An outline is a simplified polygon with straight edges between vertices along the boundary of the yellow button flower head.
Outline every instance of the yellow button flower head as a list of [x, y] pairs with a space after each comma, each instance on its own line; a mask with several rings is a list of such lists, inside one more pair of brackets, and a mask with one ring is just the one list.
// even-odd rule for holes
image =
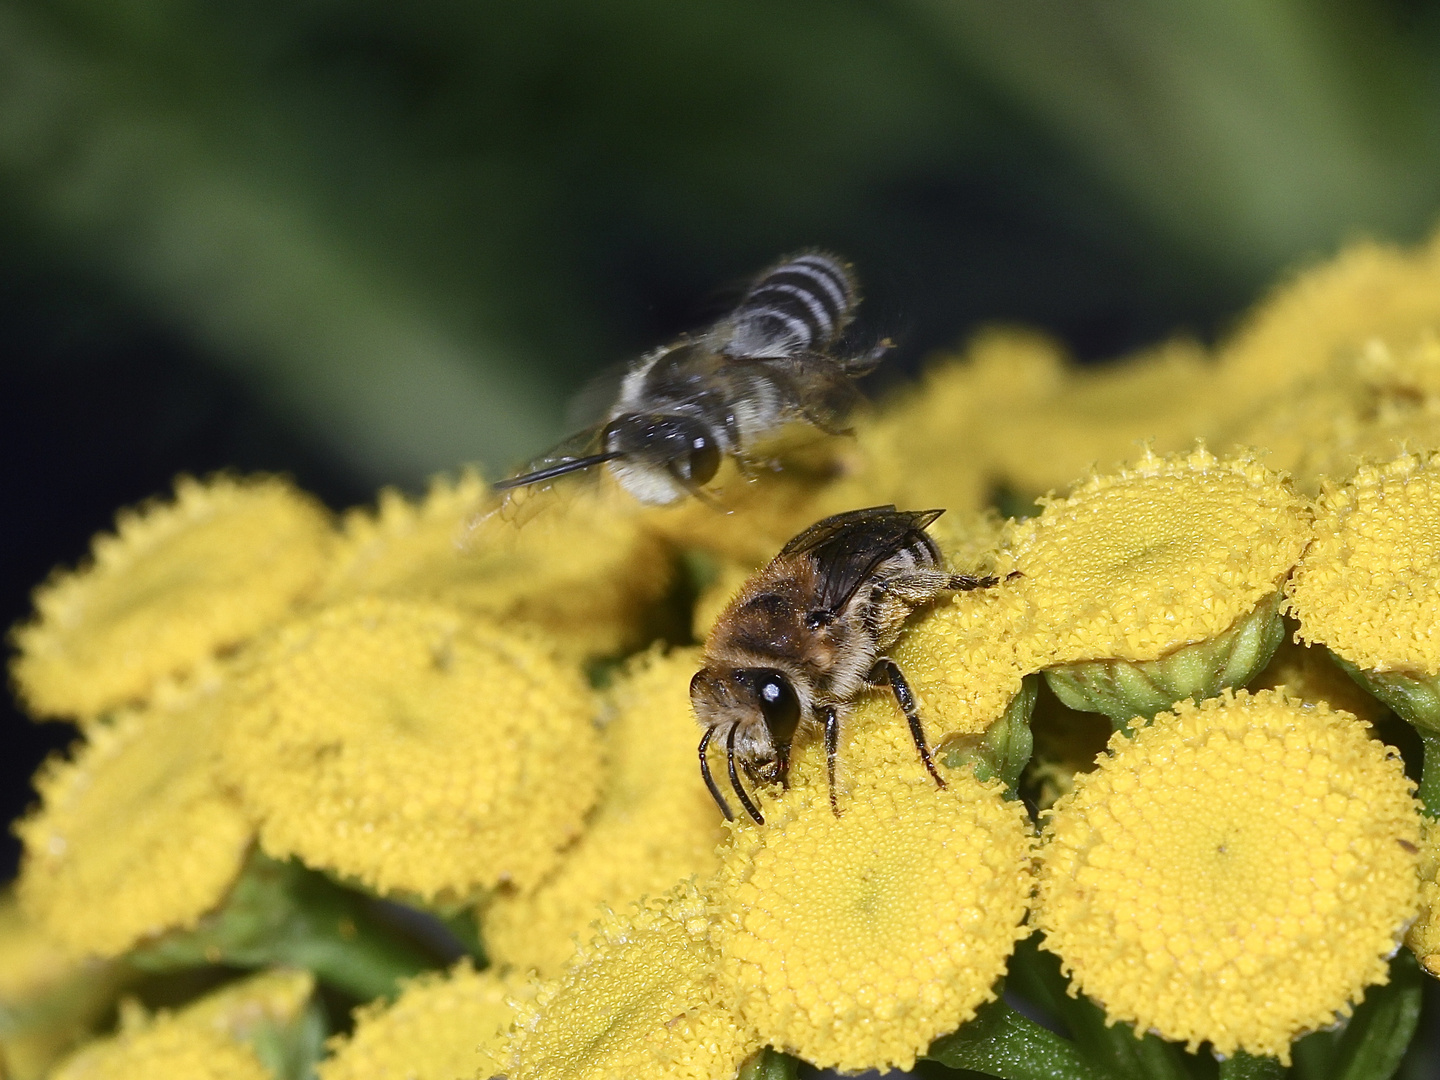
[[[1015, 584], [1034, 609], [1032, 666], [1079, 665], [1046, 674], [1061, 699], [1073, 707], [1107, 712], [1120, 722], [1137, 713], [1148, 715], [1184, 696], [1216, 694], [1222, 686], [1243, 684], [1268, 661], [1283, 633], [1278, 613], [1279, 589], [1310, 537], [1309, 510], [1285, 482], [1247, 456], [1219, 459], [1202, 448], [1182, 456], [1161, 457], [1147, 452], [1137, 465], [1116, 475], [1092, 477], [1066, 498], [1050, 501], [1038, 517], [1016, 524], [1012, 541], [1014, 565], [1024, 576]], [[1203, 651], [1181, 652], [1203, 642]]]
[[321, 1062], [317, 1070], [320, 1080], [454, 1080], [471, 1077], [487, 1078], [504, 1070], [505, 1060], [502, 1053], [515, 1012], [507, 999], [523, 993], [523, 981], [491, 971], [477, 972], [464, 960], [448, 973], [431, 972], [409, 982], [394, 1003], [378, 1001], [357, 1009], [354, 1034], [332, 1040], [333, 1056]]
[[598, 744], [591, 720], [591, 697], [579, 678], [530, 639], [440, 605], [368, 598], [330, 608], [287, 625], [254, 664], [244, 702], [226, 740], [225, 765], [251, 811], [261, 819], [260, 845], [275, 858], [298, 856], [307, 864], [352, 877], [375, 889], [456, 901], [504, 880], [532, 886], [554, 865], [558, 849], [577, 834], [598, 787]]
[[767, 1043], [821, 1066], [847, 1070], [909, 1068], [935, 1038], [957, 1028], [991, 997], [1018, 937], [1031, 889], [1030, 830], [1021, 804], [1002, 799], [1000, 783], [981, 784], [967, 769], [949, 774], [949, 790], [941, 790], [923, 773], [881, 770], [856, 777], [853, 772], [840, 817], [833, 815], [823, 781], [797, 783], [786, 795], [765, 801], [766, 826], [737, 823], [712, 895], [717, 910], [716, 939], [742, 1015]]
[[187, 673], [214, 653], [248, 639], [285, 613], [317, 584], [334, 541], [327, 516], [317, 503], [278, 478], [258, 477], [243, 480], [220, 476], [204, 482], [179, 478], [174, 503], [157, 502], [118, 515], [116, 535], [99, 535], [93, 543], [93, 564], [78, 571], [58, 574], [35, 592], [36, 619], [14, 631], [19, 653], [12, 672], [29, 707], [38, 714], [88, 719], [117, 705], [144, 699], [160, 678]]
[[[1413, 721], [1440, 727], [1440, 709], [1435, 708], [1434, 676], [1440, 675], [1440, 626], [1434, 616], [1440, 599], [1440, 457], [1406, 455], [1387, 464], [1363, 467], [1348, 485], [1327, 490], [1319, 502], [1315, 539], [1290, 584], [1290, 611], [1300, 622], [1299, 636], [1308, 641], [1322, 643], [1352, 667], [1372, 674], [1373, 689]], [[1413, 689], [1421, 715], [1385, 695], [1386, 684], [1397, 690]]]
[[154, 1080], [161, 1077], [184, 1078], [188, 1080], [274, 1080], [274, 1074], [263, 1065], [252, 1049], [217, 1031], [187, 1024], [174, 1017], [162, 1016], [153, 1023], [87, 1045], [60, 1064], [50, 1076], [52, 1080]]
[[1055, 805], [1044, 831], [1036, 921], [1079, 989], [1103, 1005], [1108, 1017], [1195, 1047], [1208, 1040], [1219, 1054], [1249, 1053], [1289, 1060], [1291, 1040], [1347, 1014], [1368, 985], [1387, 980], [1386, 961], [1417, 905], [1416, 851], [1420, 819], [1398, 756], [1367, 736], [1364, 726], [1347, 714], [1290, 700], [1276, 691], [1227, 693], [1198, 706], [1185, 702], [1128, 738], [1117, 732], [1097, 771], [1076, 777], [1076, 791]]
[[1439, 235], [1412, 251], [1370, 241], [1354, 244], [1337, 257], [1282, 284], [1250, 315], [1231, 340], [1220, 348], [1220, 377], [1225, 384], [1222, 394], [1253, 399], [1286, 389], [1298, 381], [1326, 372], [1335, 358], [1356, 353], [1373, 337], [1382, 336], [1396, 345], [1406, 345], [1440, 322], [1440, 239]]
[[706, 903], [691, 885], [678, 887], [662, 898], [635, 903], [621, 915], [607, 913], [598, 925], [595, 939], [580, 950], [560, 977], [541, 986], [533, 1002], [519, 1010], [508, 1080], [633, 1080], [637, 1077], [662, 1076], [676, 1080], [705, 1080], [734, 1075], [743, 1061], [764, 1043], [738, 1019], [715, 974], [716, 956], [710, 943]]
[[583, 835], [566, 853], [558, 869], [535, 891], [502, 890], [487, 906], [481, 921], [487, 950], [492, 960], [548, 975], [557, 972], [573, 953], [575, 935], [583, 937], [604, 906], [619, 910], [643, 895], [659, 895], [683, 879], [711, 876], [717, 864], [715, 849], [722, 836], [722, 819], [699, 774], [695, 752], [700, 733], [690, 708], [689, 681], [700, 665], [699, 649], [678, 649], [666, 656], [653, 652], [638, 660], [613, 689], [615, 712], [602, 733], [609, 767], [601, 799]]
[[354, 510], [345, 516], [341, 549], [324, 592], [328, 600], [370, 595], [436, 600], [505, 621], [517, 621], [545, 629], [567, 651], [581, 655], [611, 654], [635, 642], [648, 609], [669, 587], [672, 563], [660, 544], [640, 524], [633, 503], [594, 492], [550, 500], [524, 521], [482, 513], [494, 497], [479, 476], [467, 470], [455, 480], [437, 477], [423, 501], [413, 502], [394, 490], [382, 491], [375, 510]]
[[254, 834], [252, 824], [237, 801], [219, 785], [216, 777], [217, 733], [226, 705], [225, 690], [196, 690], [184, 703], [122, 712], [110, 723], [94, 725], [69, 762], [52, 760], [35, 779], [42, 806], [15, 827], [26, 848], [17, 889], [23, 907], [50, 938], [76, 955], [116, 956], [143, 940], [171, 928], [192, 926], [221, 900], [238, 875]]
[[311, 1002], [316, 980], [311, 971], [274, 968], [227, 985], [199, 999], [179, 1012], [178, 1017], [189, 1026], [214, 1030], [242, 1042], [253, 1042], [278, 1029], [282, 1029], [299, 1021]]
[[1421, 965], [1430, 975], [1440, 978], [1440, 822], [1427, 816], [1422, 822], [1422, 840], [1419, 861], [1419, 873], [1421, 888], [1420, 916], [1407, 932], [1405, 943], [1415, 953]]

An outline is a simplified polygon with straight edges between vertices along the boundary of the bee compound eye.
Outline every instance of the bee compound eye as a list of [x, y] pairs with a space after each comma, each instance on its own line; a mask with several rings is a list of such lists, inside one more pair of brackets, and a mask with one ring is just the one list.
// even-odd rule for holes
[[694, 484], [707, 484], [718, 472], [721, 457], [719, 449], [709, 437], [697, 436], [691, 440], [691, 447], [688, 458], [688, 468], [689, 478]]
[[788, 745], [793, 738], [800, 716], [800, 705], [794, 689], [787, 677], [778, 671], [758, 671], [755, 687], [763, 719], [776, 743]]

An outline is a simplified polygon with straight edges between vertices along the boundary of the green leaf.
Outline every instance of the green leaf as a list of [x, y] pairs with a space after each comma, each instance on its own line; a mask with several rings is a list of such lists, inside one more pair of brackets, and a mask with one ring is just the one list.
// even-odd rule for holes
[[799, 1059], [768, 1047], [753, 1055], [741, 1066], [736, 1080], [796, 1080], [801, 1063]]
[[926, 1056], [947, 1066], [987, 1073], [1005, 1080], [1117, 1080], [1122, 1075], [1088, 1064], [1079, 1054], [1075, 1045], [1014, 1011], [1001, 999], [982, 1006], [974, 1019], [953, 1034], [936, 1040]]
[[1240, 1052], [1220, 1063], [1219, 1074], [1221, 1080], [1278, 1080], [1285, 1075], [1285, 1071], [1277, 1059], [1265, 1057], [1256, 1057]]
[[1386, 1080], [1396, 1072], [1418, 1026], [1424, 977], [1413, 955], [1403, 948], [1390, 963], [1390, 980], [1386, 985], [1371, 987], [1349, 1021], [1339, 1031], [1317, 1032], [1297, 1042], [1293, 1049], [1297, 1075], [1304, 1080]]

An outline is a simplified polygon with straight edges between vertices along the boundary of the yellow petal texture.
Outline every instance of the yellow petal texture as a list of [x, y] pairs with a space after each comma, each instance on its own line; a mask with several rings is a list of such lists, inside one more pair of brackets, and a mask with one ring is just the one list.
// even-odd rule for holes
[[255, 832], [238, 801], [217, 780], [218, 726], [223, 723], [228, 700], [224, 686], [197, 690], [180, 703], [120, 712], [112, 721], [93, 725], [69, 761], [51, 760], [35, 779], [42, 805], [15, 827], [26, 849], [16, 890], [26, 912], [55, 942], [76, 955], [114, 956], [167, 929], [192, 926], [221, 900], [238, 875]]
[[683, 879], [711, 876], [717, 864], [715, 849], [722, 836], [722, 818], [699, 773], [695, 750], [701, 733], [690, 708], [689, 681], [701, 664], [699, 649], [678, 649], [665, 656], [653, 651], [636, 661], [612, 691], [614, 714], [602, 733], [609, 768], [602, 796], [583, 836], [568, 850], [554, 874], [532, 893], [503, 890], [489, 903], [481, 920], [488, 955], [495, 961], [554, 975], [574, 952], [574, 936], [587, 937], [590, 924], [602, 914], [602, 906], [621, 911], [631, 900], [663, 893]]
[[266, 1031], [287, 1026], [299, 1020], [310, 1003], [315, 987], [315, 978], [309, 970], [275, 969], [256, 974], [225, 986], [201, 998], [181, 1011], [177, 1016], [187, 1024], [220, 1032], [237, 1041], [248, 1042], [265, 1035]]
[[576, 836], [598, 787], [599, 752], [589, 692], [577, 674], [555, 661], [542, 644], [462, 612], [435, 604], [367, 598], [325, 609], [286, 626], [248, 673], [247, 697], [227, 738], [225, 765], [260, 824], [263, 850], [357, 879], [377, 891], [407, 893], [454, 902], [503, 880], [533, 886], [554, 866], [557, 850]]
[[163, 1077], [190, 1080], [274, 1080], [273, 1074], [261, 1064], [254, 1051], [218, 1031], [189, 1024], [176, 1017], [161, 1016], [152, 1023], [87, 1045], [62, 1063], [51, 1075], [51, 1080], [156, 1080]]
[[353, 1034], [332, 1040], [333, 1055], [320, 1063], [317, 1070], [319, 1080], [457, 1080], [478, 1076], [482, 1080], [502, 1071], [506, 1062], [502, 1053], [515, 1012], [507, 999], [523, 992], [524, 982], [513, 977], [503, 977], [492, 970], [477, 973], [466, 959], [448, 973], [431, 972], [408, 982], [395, 1002], [378, 1001], [357, 1009]]
[[1219, 1054], [1247, 1053], [1289, 1061], [1291, 1040], [1348, 1014], [1368, 985], [1387, 980], [1387, 959], [1417, 907], [1419, 818], [1398, 754], [1376, 741], [1350, 714], [1287, 699], [1282, 693], [1240, 691], [1161, 715], [1131, 738], [1116, 734], [1097, 771], [1077, 776], [1075, 791], [1055, 804], [1044, 830], [1036, 921], [1078, 988], [1104, 1006], [1108, 1017], [1195, 1047], [1208, 1040]]
[[1202, 448], [1187, 454], [1163, 457], [1147, 452], [1135, 466], [1116, 474], [1096, 476], [1078, 486], [1068, 498], [1050, 501], [1038, 517], [1016, 523], [1012, 540], [1013, 564], [1024, 576], [1015, 584], [1034, 609], [1034, 628], [1027, 640], [1038, 643], [1034, 666], [1104, 659], [1151, 662], [1187, 644], [1207, 641], [1227, 631], [1281, 585], [1310, 537], [1309, 509], [1281, 478], [1247, 457], [1219, 459]]
[[558, 645], [577, 655], [610, 654], [639, 641], [650, 606], [669, 588], [673, 567], [661, 544], [642, 527], [632, 500], [612, 492], [584, 492], [570, 499], [541, 495], [542, 505], [520, 522], [499, 514], [481, 515], [494, 498], [477, 474], [465, 471], [457, 479], [437, 478], [424, 499], [415, 503], [394, 490], [382, 491], [375, 510], [353, 510], [344, 518], [342, 546], [324, 592], [329, 599], [376, 595], [441, 601], [477, 613], [539, 627], [553, 635]]
[[11, 889], [0, 892], [0, 1075], [9, 1080], [41, 1080], [54, 1062], [89, 1035], [102, 1020], [128, 973], [121, 965], [94, 961], [78, 962], [44, 936], [21, 911]]
[[1291, 613], [1299, 620], [1302, 639], [1324, 644], [1341, 657], [1362, 669], [1425, 676], [1440, 674], [1440, 627], [1435, 616], [1440, 599], [1440, 456], [1407, 455], [1383, 464], [1363, 467], [1349, 484], [1324, 491], [1318, 506], [1315, 539], [1289, 586]]
[[508, 1076], [509, 1080], [632, 1080], [650, 1076], [678, 1080], [706, 1080], [734, 1076], [743, 1060], [764, 1044], [737, 1016], [715, 973], [717, 958], [711, 945], [706, 903], [693, 886], [685, 885], [660, 898], [633, 904], [621, 914], [605, 914], [592, 941], [582, 948], [559, 978], [541, 985], [533, 1002], [520, 1010]]
[[1405, 943], [1415, 954], [1423, 968], [1432, 976], [1440, 978], [1440, 826], [1434, 818], [1425, 817], [1422, 822], [1422, 840], [1419, 861], [1419, 874], [1421, 886], [1420, 916], [1407, 932]]
[[174, 502], [155, 502], [118, 515], [116, 533], [95, 538], [91, 564], [77, 571], [58, 573], [35, 593], [36, 618], [14, 631], [19, 653], [12, 670], [25, 702], [36, 714], [90, 718], [117, 705], [145, 698], [160, 678], [188, 673], [208, 657], [248, 639], [286, 613], [317, 586], [334, 541], [328, 517], [317, 502], [276, 477], [238, 479], [221, 476], [203, 482], [181, 477]]
[[949, 773], [949, 790], [940, 790], [927, 775], [882, 771], [854, 776], [838, 819], [832, 812], [823, 783], [806, 783], [765, 802], [766, 825], [736, 824], [711, 896], [716, 908], [716, 940], [741, 1013], [767, 1043], [820, 1066], [847, 1070], [909, 1068], [935, 1037], [955, 1030], [992, 996], [1021, 928], [1032, 886], [1029, 827], [1021, 803], [1004, 801], [999, 783], [982, 784], [967, 770]]

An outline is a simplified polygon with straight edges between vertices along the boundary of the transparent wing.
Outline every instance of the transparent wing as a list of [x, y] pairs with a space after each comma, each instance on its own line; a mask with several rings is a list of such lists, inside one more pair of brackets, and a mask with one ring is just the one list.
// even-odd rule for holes
[[899, 511], [891, 504], [852, 511], [826, 518], [805, 530], [785, 545], [780, 555], [812, 554], [820, 572], [820, 596], [826, 610], [837, 611], [845, 605], [882, 562], [916, 543], [933, 549], [933, 542], [924, 531], [944, 510]]
[[539, 457], [535, 458], [517, 473], [492, 485], [496, 491], [505, 491], [549, 483], [564, 475], [591, 470], [619, 455], [603, 450], [603, 432], [605, 425], [603, 421], [564, 440]]

